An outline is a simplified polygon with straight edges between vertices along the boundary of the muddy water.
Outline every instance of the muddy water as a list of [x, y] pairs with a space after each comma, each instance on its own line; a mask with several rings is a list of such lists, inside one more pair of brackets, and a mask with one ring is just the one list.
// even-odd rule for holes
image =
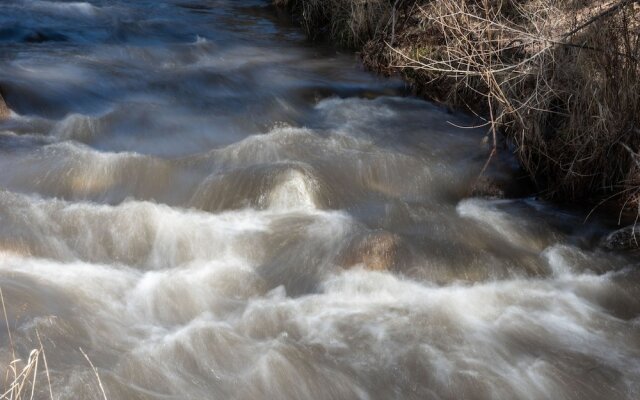
[[[6, 0], [0, 4], [0, 88], [15, 113], [0, 124], [0, 278], [12, 340], [2, 318], [0, 359], [5, 370], [14, 352], [24, 360], [42, 337], [55, 399], [102, 399], [97, 380], [79, 349], [83, 348], [96, 367], [109, 399], [636, 399], [640, 397], [640, 268], [634, 255], [606, 253], [597, 244], [610, 221], [594, 218], [583, 224], [585, 210], [560, 209], [531, 197], [507, 200], [468, 197], [468, 189], [486, 159], [482, 129], [458, 129], [478, 122], [403, 95], [400, 82], [379, 79], [361, 70], [353, 55], [307, 43], [299, 32], [262, 1], [184, 0], [93, 0], [89, 2]], [[489, 172], [501, 180], [514, 174], [510, 161], [501, 160]], [[37, 381], [35, 398], [50, 398], [42, 369]]]

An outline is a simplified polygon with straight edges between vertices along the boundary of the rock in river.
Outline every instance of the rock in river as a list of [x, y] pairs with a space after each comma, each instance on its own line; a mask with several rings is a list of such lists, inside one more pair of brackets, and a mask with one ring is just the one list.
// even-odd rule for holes
[[342, 259], [342, 264], [346, 267], [351, 267], [356, 265], [363, 264], [367, 269], [379, 271], [390, 269], [397, 265], [398, 259], [400, 254], [401, 240], [399, 236], [388, 232], [375, 232], [364, 236], [358, 240], [354, 241]]
[[11, 111], [5, 102], [3, 98], [1, 92], [0, 95], [0, 121], [4, 120], [9, 118], [11, 114]]
[[631, 225], [615, 231], [609, 234], [603, 241], [603, 246], [610, 250], [636, 250], [640, 249], [640, 226]]

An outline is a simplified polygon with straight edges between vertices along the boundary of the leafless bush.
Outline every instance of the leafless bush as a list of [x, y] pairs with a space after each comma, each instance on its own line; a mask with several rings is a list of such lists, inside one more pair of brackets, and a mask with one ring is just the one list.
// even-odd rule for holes
[[417, 28], [402, 33], [415, 38], [401, 40], [393, 47], [386, 38], [386, 45], [392, 54], [386, 61], [407, 73], [418, 74], [417, 81], [426, 82], [427, 93], [431, 88], [444, 102], [464, 105], [473, 111], [487, 116], [495, 138], [496, 129], [505, 131], [514, 143], [522, 164], [549, 196], [578, 200], [619, 194], [626, 205], [638, 202], [629, 195], [638, 192], [637, 166], [634, 161], [640, 145], [640, 67], [640, 16], [636, 1], [602, 2], [598, 1], [560, 2], [552, 0], [519, 1], [481, 0], [471, 1], [435, 0], [418, 5], [415, 17]]
[[422, 95], [455, 106], [465, 108], [485, 118], [493, 136], [494, 152], [498, 130], [506, 133], [525, 168], [544, 194], [567, 200], [594, 200], [598, 198], [617, 198], [624, 206], [639, 205], [640, 171], [636, 162], [640, 148], [640, 0], [386, 0], [274, 0], [279, 3], [295, 4], [302, 15], [303, 23], [312, 36], [325, 29], [330, 37], [344, 44], [358, 46], [368, 40], [361, 51], [366, 65], [376, 70], [388, 73], [399, 71]]

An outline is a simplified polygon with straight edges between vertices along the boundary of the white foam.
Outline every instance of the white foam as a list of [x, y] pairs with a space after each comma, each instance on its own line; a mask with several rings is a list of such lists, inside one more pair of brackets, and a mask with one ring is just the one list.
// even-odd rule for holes
[[97, 15], [100, 10], [101, 9], [87, 2], [58, 2], [39, 0], [31, 0], [26, 3], [34, 9], [69, 15], [77, 14], [92, 17]]
[[512, 200], [489, 200], [472, 198], [460, 201], [456, 208], [457, 213], [462, 217], [477, 221], [482, 226], [486, 229], [498, 235], [504, 241], [520, 248], [535, 252], [541, 252], [546, 246], [546, 240], [537, 237], [533, 222], [529, 219], [521, 218], [514, 213], [509, 213], [498, 208], [501, 204], [508, 204]]
[[335, 128], [335, 132], [342, 134], [368, 134], [378, 129], [372, 129], [372, 126], [380, 127], [375, 125], [379, 122], [386, 122], [397, 117], [396, 112], [378, 99], [373, 100], [354, 98], [343, 99], [339, 98], [331, 98], [320, 101], [315, 108], [320, 111], [325, 119], [331, 126]]
[[310, 177], [297, 170], [289, 170], [278, 178], [279, 182], [275, 188], [270, 194], [269, 204], [270, 208], [286, 210], [303, 209], [313, 209], [317, 208], [315, 199], [318, 188], [318, 184]]
[[[179, 209], [150, 202], [128, 201], [116, 206], [100, 205], [89, 203], [68, 203], [63, 201], [40, 199], [0, 191], [0, 208], [6, 216], [20, 215], [24, 218], [10, 218], [5, 221], [5, 228], [21, 234], [21, 241], [30, 245], [29, 249], [43, 256], [61, 259], [79, 259], [87, 261], [125, 263], [151, 269], [170, 268], [195, 261], [211, 261], [231, 259], [258, 262], [265, 249], [261, 244], [272, 232], [272, 224], [290, 217], [291, 207], [310, 219], [304, 223], [318, 235], [334, 238], [339, 226], [350, 226], [350, 218], [338, 212], [323, 212], [316, 210], [311, 201], [305, 197], [290, 199], [290, 193], [278, 195], [275, 209], [262, 210], [244, 209], [214, 214], [193, 210]], [[325, 232], [318, 228], [326, 225], [333, 227]]]
[[554, 245], [544, 250], [542, 254], [551, 269], [552, 273], [556, 276], [564, 276], [572, 274], [574, 269], [570, 262], [566, 259], [564, 253], [571, 250], [568, 246]]
[[[516, 279], [468, 285], [434, 286], [403, 279], [393, 275], [356, 269], [329, 276], [316, 293], [291, 299], [281, 286], [267, 294], [257, 268], [237, 253], [219, 256], [213, 261], [196, 261], [173, 268], [144, 272], [121, 266], [27, 259], [4, 253], [0, 255], [0, 271], [24, 274], [43, 284], [51, 284], [68, 293], [80, 293], [84, 307], [100, 319], [86, 318], [84, 329], [100, 342], [130, 346], [127, 357], [132, 362], [143, 362], [150, 371], [165, 377], [172, 390], [185, 392], [190, 384], [185, 375], [213, 382], [220, 391], [233, 388], [238, 376], [250, 376], [243, 387], [250, 393], [261, 391], [273, 397], [293, 398], [317, 392], [319, 383], [329, 393], [358, 398], [385, 396], [407, 389], [398, 382], [369, 393], [361, 383], [372, 378], [390, 379], [392, 370], [412, 381], [424, 383], [415, 390], [428, 390], [439, 397], [452, 397], [473, 386], [491, 398], [541, 398], [570, 396], [574, 393], [609, 393], [613, 390], [639, 394], [640, 360], [636, 346], [637, 330], [594, 304], [601, 292], [615, 290], [608, 275], [563, 274], [561, 279]], [[181, 229], [200, 232], [204, 223], [232, 237], [234, 230], [255, 229], [260, 214], [247, 213], [244, 220], [235, 213], [207, 218], [201, 213], [184, 212], [146, 204], [128, 204], [116, 208], [138, 207], [137, 215], [146, 206], [145, 219], [157, 213], [165, 235], [178, 235]], [[575, 387], [571, 382], [582, 379], [592, 365], [613, 371], [621, 377], [613, 387], [602, 387], [601, 376]], [[557, 358], [557, 351], [585, 361], [558, 375], [563, 358]], [[185, 360], [186, 365], [199, 365], [195, 370], [184, 371], [176, 360]], [[311, 363], [308, 349], [321, 349]], [[319, 224], [335, 234], [337, 227]], [[158, 243], [164, 248], [173, 237]], [[326, 367], [321, 360], [331, 360], [331, 368]]]
[[100, 132], [100, 127], [101, 123], [99, 118], [87, 116], [79, 114], [70, 114], [56, 124], [53, 128], [51, 134], [61, 140], [70, 140], [87, 141], [98, 136]]

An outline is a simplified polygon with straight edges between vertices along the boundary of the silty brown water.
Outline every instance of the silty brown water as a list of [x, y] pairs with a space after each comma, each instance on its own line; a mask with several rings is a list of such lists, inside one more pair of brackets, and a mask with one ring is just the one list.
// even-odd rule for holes
[[[55, 399], [103, 398], [95, 377], [79, 348], [83, 349], [97, 368], [109, 399], [634, 399], [640, 397], [640, 272], [635, 255], [607, 253], [597, 245], [609, 221], [593, 218], [583, 224], [586, 211], [560, 208], [530, 197], [511, 200], [471, 198], [467, 194], [487, 156], [483, 129], [459, 129], [478, 122], [405, 95], [399, 81], [379, 79], [361, 69], [354, 55], [306, 42], [301, 33], [262, 1], [98, 0], [87, 2], [7, 0], [0, 3], [0, 87], [14, 114], [0, 123], [0, 277], [15, 354], [24, 360], [42, 337]], [[4, 322], [0, 339], [2, 368], [14, 358]], [[507, 181], [514, 172], [509, 162], [501, 159], [491, 173]], [[42, 371], [37, 381], [35, 398], [50, 397]]]

